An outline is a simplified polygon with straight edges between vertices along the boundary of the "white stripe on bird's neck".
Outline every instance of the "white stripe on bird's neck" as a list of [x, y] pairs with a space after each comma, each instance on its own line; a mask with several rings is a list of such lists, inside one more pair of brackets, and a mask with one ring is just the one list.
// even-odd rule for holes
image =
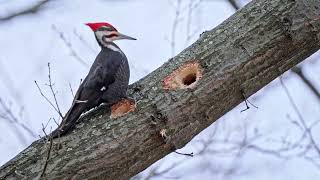
[[106, 43], [106, 47], [114, 51], [116, 51], [122, 53], [123, 53], [120, 48], [119, 48], [115, 45], [110, 43]]

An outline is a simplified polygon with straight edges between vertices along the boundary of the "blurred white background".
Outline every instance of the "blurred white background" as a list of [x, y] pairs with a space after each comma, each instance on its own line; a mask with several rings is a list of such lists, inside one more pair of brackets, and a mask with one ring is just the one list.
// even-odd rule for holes
[[[195, 41], [203, 31], [210, 30], [221, 23], [235, 12], [235, 6], [243, 7], [247, 1], [211, 0], [159, 0], [155, 1], [141, 0], [94, 0], [90, 1], [78, 0], [69, 1], [63, 0], [0, 0], [0, 142], [0, 166], [8, 161], [42, 135], [42, 123], [46, 123], [49, 118], [58, 118], [59, 116], [40, 94], [34, 82], [36, 80], [45, 94], [51, 97], [50, 89], [46, 86], [48, 73], [47, 62], [51, 63], [51, 74], [61, 110], [65, 113], [71, 104], [72, 98], [69, 83], [75, 92], [81, 79], [85, 77], [99, 50], [92, 31], [83, 23], [106, 21], [115, 26], [120, 32], [135, 37], [139, 41], [121, 41], [117, 43], [129, 59], [131, 71], [131, 84], [152, 71]], [[194, 158], [172, 153], [135, 177], [139, 179], [245, 179], [264, 179], [283, 180], [316, 179], [320, 178], [320, 128], [318, 124], [320, 120], [320, 72], [319, 51], [297, 67], [302, 71], [301, 77], [292, 71], [287, 72], [280, 78], [276, 79], [249, 99], [258, 109], [253, 107], [243, 113], [239, 112], [246, 107], [243, 103], [224, 116], [197, 136], [185, 147], [178, 152], [194, 153]], [[311, 84], [307, 85], [300, 77], [306, 78]], [[53, 129], [57, 126], [52, 122], [48, 125]]]

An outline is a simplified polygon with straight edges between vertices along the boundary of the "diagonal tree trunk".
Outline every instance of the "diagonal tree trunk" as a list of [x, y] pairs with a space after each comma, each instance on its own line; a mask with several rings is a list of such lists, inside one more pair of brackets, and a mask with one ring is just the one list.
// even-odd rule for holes
[[[70, 134], [54, 141], [51, 154], [47, 166], [45, 179], [87, 179], [91, 178], [106, 179], [126, 179], [138, 173], [177, 148], [181, 148], [200, 132], [237, 105], [243, 101], [242, 92], [249, 96], [257, 91], [281, 74], [306, 58], [318, 50], [320, 46], [320, 0], [255, 0], [246, 6], [213, 30], [202, 33], [198, 41], [141, 80], [131, 85], [129, 95], [136, 100], [136, 110], [124, 116], [110, 119], [103, 105], [83, 116], [76, 129]], [[37, 140], [18, 155], [0, 168], [0, 179], [32, 179], [41, 176], [48, 152], [48, 144], [43, 140]]]

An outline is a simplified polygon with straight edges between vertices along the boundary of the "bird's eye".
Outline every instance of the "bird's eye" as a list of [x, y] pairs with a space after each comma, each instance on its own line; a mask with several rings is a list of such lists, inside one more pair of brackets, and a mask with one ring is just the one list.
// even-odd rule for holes
[[113, 31], [113, 28], [106, 26], [105, 25], [104, 30], [110, 31]]
[[102, 31], [113, 31], [111, 27], [106, 26], [102, 26], [97, 30]]

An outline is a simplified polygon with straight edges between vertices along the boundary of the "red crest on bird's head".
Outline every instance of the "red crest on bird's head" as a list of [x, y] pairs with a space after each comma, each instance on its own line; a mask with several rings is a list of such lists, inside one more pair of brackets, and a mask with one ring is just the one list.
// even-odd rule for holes
[[117, 31], [111, 24], [104, 22], [98, 22], [96, 23], [86, 23], [85, 25], [89, 26], [92, 30], [93, 31], [95, 32], [96, 30], [103, 26], [110, 27]]

